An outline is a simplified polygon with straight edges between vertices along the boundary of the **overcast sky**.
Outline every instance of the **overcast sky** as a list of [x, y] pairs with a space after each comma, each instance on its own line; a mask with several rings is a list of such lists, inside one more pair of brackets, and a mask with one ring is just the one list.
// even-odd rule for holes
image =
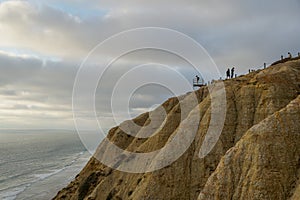
[[[89, 52], [98, 44], [113, 35], [129, 29], [145, 27], [160, 27], [167, 28], [182, 32], [195, 40], [205, 48], [219, 68], [220, 74], [216, 74], [215, 78], [223, 75], [228, 67], [235, 66], [237, 74], [243, 74], [250, 68], [260, 68], [264, 62], [269, 64], [290, 52], [295, 55], [300, 51], [300, 24], [300, 0], [250, 0], [232, 0], [226, 1], [218, 0], [182, 0], [162, 1], [157, 0], [147, 1], [135, 0], [119, 1], [109, 0], [99, 1], [65, 0], [10, 1], [0, 0], [0, 80], [0, 129], [74, 129], [72, 109], [72, 90], [76, 75], [80, 65]], [[130, 54], [114, 63], [106, 73], [105, 81], [96, 94], [96, 102], [97, 114], [105, 130], [114, 125], [111, 120], [112, 116], [110, 106], [111, 89], [124, 73], [136, 66], [145, 63], [161, 63], [169, 66], [181, 73], [188, 79], [192, 79], [195, 74], [186, 62], [173, 55], [159, 51], [144, 50]], [[130, 100], [129, 109], [116, 105], [115, 110], [120, 121], [129, 117], [124, 112], [128, 110], [132, 116], [145, 111], [172, 96], [172, 92], [166, 88], [155, 86], [146, 86], [138, 89]], [[172, 76], [157, 65], [148, 66], [152, 73], [172, 80]]]

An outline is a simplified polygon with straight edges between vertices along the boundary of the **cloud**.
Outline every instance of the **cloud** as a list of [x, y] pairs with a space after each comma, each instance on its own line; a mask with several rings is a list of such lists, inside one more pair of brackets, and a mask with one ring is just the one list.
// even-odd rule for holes
[[[76, 64], [72, 62], [62, 61], [59, 62], [47, 61], [44, 65], [41, 59], [28, 56], [20, 56], [10, 53], [0, 55], [0, 68], [3, 75], [0, 90], [0, 116], [2, 123], [0, 129], [7, 128], [54, 128], [74, 128], [72, 108], [72, 96], [73, 86], [78, 68]], [[134, 92], [133, 96], [128, 99], [124, 98], [118, 98], [115, 106], [119, 120], [124, 120], [139, 114], [155, 104], [160, 104], [169, 97], [174, 95], [165, 89], [156, 86], [145, 86]], [[117, 82], [133, 65], [123, 64], [122, 59], [111, 66], [99, 84], [100, 89], [96, 91], [97, 112], [101, 120], [101, 124], [105, 130], [114, 125], [113, 117], [110, 107], [112, 91]], [[175, 79], [167, 71], [163, 71], [158, 67], [153, 66], [148, 73], [142, 74], [140, 78], [154, 75], [161, 76], [161, 79]], [[87, 113], [84, 104], [80, 109], [82, 119], [89, 121], [94, 121], [94, 113]], [[145, 61], [149, 62], [152, 56], [144, 56], [141, 63]], [[129, 109], [130, 113], [127, 113], [128, 108], [121, 105], [130, 101]], [[144, 54], [138, 53], [138, 55], [133, 55], [128, 58], [134, 58]], [[87, 81], [79, 84], [87, 84], [90, 82]], [[165, 62], [172, 61], [168, 57]], [[86, 97], [82, 96], [83, 101]], [[131, 84], [131, 82], [124, 84]]]
[[8, 53], [6, 54], [0, 51], [0, 71], [1, 69], [0, 78], [0, 85], [12, 84], [19, 81], [29, 78], [31, 76], [33, 76], [34, 72], [39, 70], [42, 66], [42, 61], [36, 58], [28, 56], [18, 56], [11, 54]]
[[[149, 1], [146, 6], [139, 1], [93, 1], [88, 3], [80, 1], [52, 1], [30, 2], [13, 0], [2, 2], [0, 7], [1, 37], [0, 41], [2, 45], [21, 48], [27, 48], [41, 53], [61, 57], [82, 58], [97, 44], [115, 33], [132, 28], [147, 26], [154, 26], [171, 28], [187, 34], [205, 46], [213, 56], [216, 51], [223, 53], [236, 49], [247, 48], [255, 52], [254, 45], [247, 46], [253, 44], [258, 45], [265, 41], [265, 47], [280, 45], [269, 42], [286, 41], [289, 35], [294, 39], [299, 31], [299, 26], [295, 26], [299, 17], [298, 10], [300, 2], [293, 0], [288, 2], [276, 1], [234, 1], [175, 1]], [[292, 42], [282, 43], [280, 48], [286, 50]], [[293, 45], [293, 49], [297, 47], [298, 43]]]
[[42, 128], [40, 127], [49, 128], [56, 124], [62, 128], [73, 128], [72, 118], [71, 101], [72, 88], [77, 69], [71, 63], [55, 62], [49, 61], [45, 63], [39, 58], [9, 53], [0, 53], [0, 68], [1, 72], [0, 77], [0, 96], [1, 100], [0, 105], [0, 117], [2, 122], [0, 128]]
[[[26, 1], [12, 0], [0, 2], [0, 96], [1, 100], [0, 107], [1, 128], [17, 127], [73, 127], [72, 116], [72, 90], [76, 74], [81, 62], [90, 50], [100, 42], [117, 33], [133, 28], [149, 26], [170, 28], [184, 33], [196, 40], [205, 47], [219, 67], [221, 75], [225, 74], [226, 69], [231, 66], [236, 66], [237, 73], [245, 73], [250, 68], [261, 67], [264, 62], [270, 63], [290, 51], [295, 54], [299, 51], [300, 42], [299, 40], [300, 28], [298, 24], [300, 3], [298, 0], [282, 1], [277, 0], [253, 1], [241, 0], [217, 1], [191, 0], [183, 1], [179, 0], [165, 1], [154, 0], [146, 3], [139, 0], [122, 1], [118, 0], [87, 1], [77, 0], [56, 0]], [[196, 73], [187, 63], [176, 57], [160, 51], [142, 51], [133, 53], [122, 58], [110, 68], [101, 84], [102, 90], [96, 93], [97, 105], [97, 113], [105, 122], [107, 127], [111, 126], [110, 98], [112, 88], [118, 79], [128, 70], [139, 64], [154, 62], [171, 66], [190, 80]], [[133, 115], [146, 110], [154, 104], [162, 102], [171, 95], [165, 90], [144, 88], [138, 91], [131, 99], [130, 108]], [[153, 68], [153, 75], [161, 75], [161, 78], [172, 79], [169, 75]], [[126, 111], [121, 106], [118, 110], [121, 117], [126, 116]], [[82, 116], [89, 120], [93, 117], [85, 112], [82, 107]], [[211, 77], [219, 78], [219, 74], [209, 74], [209, 68], [206, 73]], [[113, 52], [119, 45], [109, 47], [108, 52]], [[98, 55], [100, 60], [111, 55]], [[117, 104], [122, 105], [122, 98]]]
[[77, 34], [81, 29], [81, 22], [79, 17], [70, 14], [50, 7], [46, 5], [39, 8], [25, 1], [7, 1], [0, 4], [0, 19], [1, 23], [0, 30], [2, 36], [0, 41], [3, 46], [30, 49], [45, 54], [56, 56], [78, 55], [81, 51], [79, 43], [80, 39]]

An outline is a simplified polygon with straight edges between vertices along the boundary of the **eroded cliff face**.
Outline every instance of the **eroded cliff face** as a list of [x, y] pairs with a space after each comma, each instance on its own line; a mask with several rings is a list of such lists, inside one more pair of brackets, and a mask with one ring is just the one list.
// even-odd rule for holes
[[[226, 117], [221, 136], [211, 152], [206, 157], [201, 159], [198, 155], [211, 119], [211, 101], [207, 86], [195, 92], [199, 101], [198, 105], [200, 118], [198, 130], [192, 143], [181, 157], [170, 165], [154, 172], [142, 173], [129, 173], [116, 170], [101, 164], [97, 159], [92, 158], [78, 176], [68, 186], [58, 193], [55, 199], [95, 199], [104, 200], [108, 199], [157, 200], [176, 199], [174, 200], [215, 199], [291, 199], [295, 200], [300, 198], [300, 110], [300, 60], [295, 60], [272, 66], [266, 69], [233, 79], [224, 81], [226, 92]], [[151, 152], [162, 148], [182, 125], [180, 117], [184, 117], [186, 121], [190, 121], [194, 106], [192, 105], [182, 113], [179, 102], [186, 100], [193, 94], [188, 94], [178, 98], [171, 98], [162, 105], [167, 114], [165, 122], [161, 126], [158, 132], [152, 137], [143, 139], [130, 136], [125, 133], [118, 127], [111, 129], [107, 137], [112, 142], [123, 149], [132, 152]], [[145, 126], [150, 123], [148, 112], [133, 120], [138, 125]], [[101, 143], [96, 153], [105, 156], [109, 155], [107, 144]]]
[[232, 148], [228, 150], [221, 160], [216, 170], [210, 177], [200, 195], [199, 199], [203, 200], [210, 199], [290, 199], [299, 199], [299, 191], [295, 192], [296, 187], [299, 187], [300, 163], [300, 94], [296, 99], [291, 102], [287, 107], [275, 113], [258, 124], [249, 129], [236, 145]]

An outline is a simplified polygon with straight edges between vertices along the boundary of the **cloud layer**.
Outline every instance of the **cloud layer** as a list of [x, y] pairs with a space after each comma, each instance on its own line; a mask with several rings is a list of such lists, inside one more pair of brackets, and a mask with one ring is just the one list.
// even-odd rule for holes
[[[0, 95], [1, 99], [0, 108], [1, 128], [73, 128], [72, 115], [72, 91], [75, 78], [81, 62], [92, 48], [102, 41], [116, 33], [133, 28], [154, 26], [173, 29], [184, 33], [191, 37], [204, 46], [219, 67], [220, 73], [224, 74], [226, 68], [235, 65], [238, 73], [246, 73], [248, 69], [262, 66], [264, 62], [269, 63], [276, 60], [289, 51], [295, 54], [300, 50], [300, 43], [299, 36], [300, 32], [299, 19], [300, 2], [296, 0], [283, 1], [275, 0], [260, 1], [256, 0], [251, 1], [241, 0], [219, 1], [215, 0], [207, 1], [192, 0], [184, 1], [163, 1], [154, 0], [146, 3], [139, 0], [121, 1], [113, 1], [109, 0], [99, 1], [66, 0], [23, 1], [13, 0], [9, 1], [0, 1]], [[160, 52], [144, 52], [144, 57], [137, 53], [126, 58], [113, 66], [110, 77], [107, 81], [107, 90], [95, 95], [98, 99], [97, 112], [98, 116], [106, 116], [111, 119], [110, 109], [108, 109], [111, 94], [109, 85], [113, 85], [116, 78], [123, 74], [122, 67], [127, 70], [133, 67], [136, 63], [153, 62], [169, 64], [189, 79], [193, 79], [194, 73], [184, 62]], [[161, 89], [144, 89], [135, 94], [130, 105], [132, 113], [137, 114], [145, 110], [152, 105], [161, 102], [171, 94]], [[104, 128], [108, 128], [112, 125], [109, 119]], [[120, 115], [122, 118], [125, 111], [120, 108]], [[99, 55], [103, 57], [110, 55]]]

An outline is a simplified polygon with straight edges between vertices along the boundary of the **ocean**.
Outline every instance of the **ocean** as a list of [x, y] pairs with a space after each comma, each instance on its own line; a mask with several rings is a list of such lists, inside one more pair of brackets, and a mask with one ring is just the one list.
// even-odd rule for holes
[[53, 198], [59, 190], [66, 186], [77, 175], [87, 162], [90, 157], [89, 153], [84, 147], [75, 131], [47, 130], [28, 130], [24, 131], [0, 130], [0, 200], [36, 200], [47, 200]]

